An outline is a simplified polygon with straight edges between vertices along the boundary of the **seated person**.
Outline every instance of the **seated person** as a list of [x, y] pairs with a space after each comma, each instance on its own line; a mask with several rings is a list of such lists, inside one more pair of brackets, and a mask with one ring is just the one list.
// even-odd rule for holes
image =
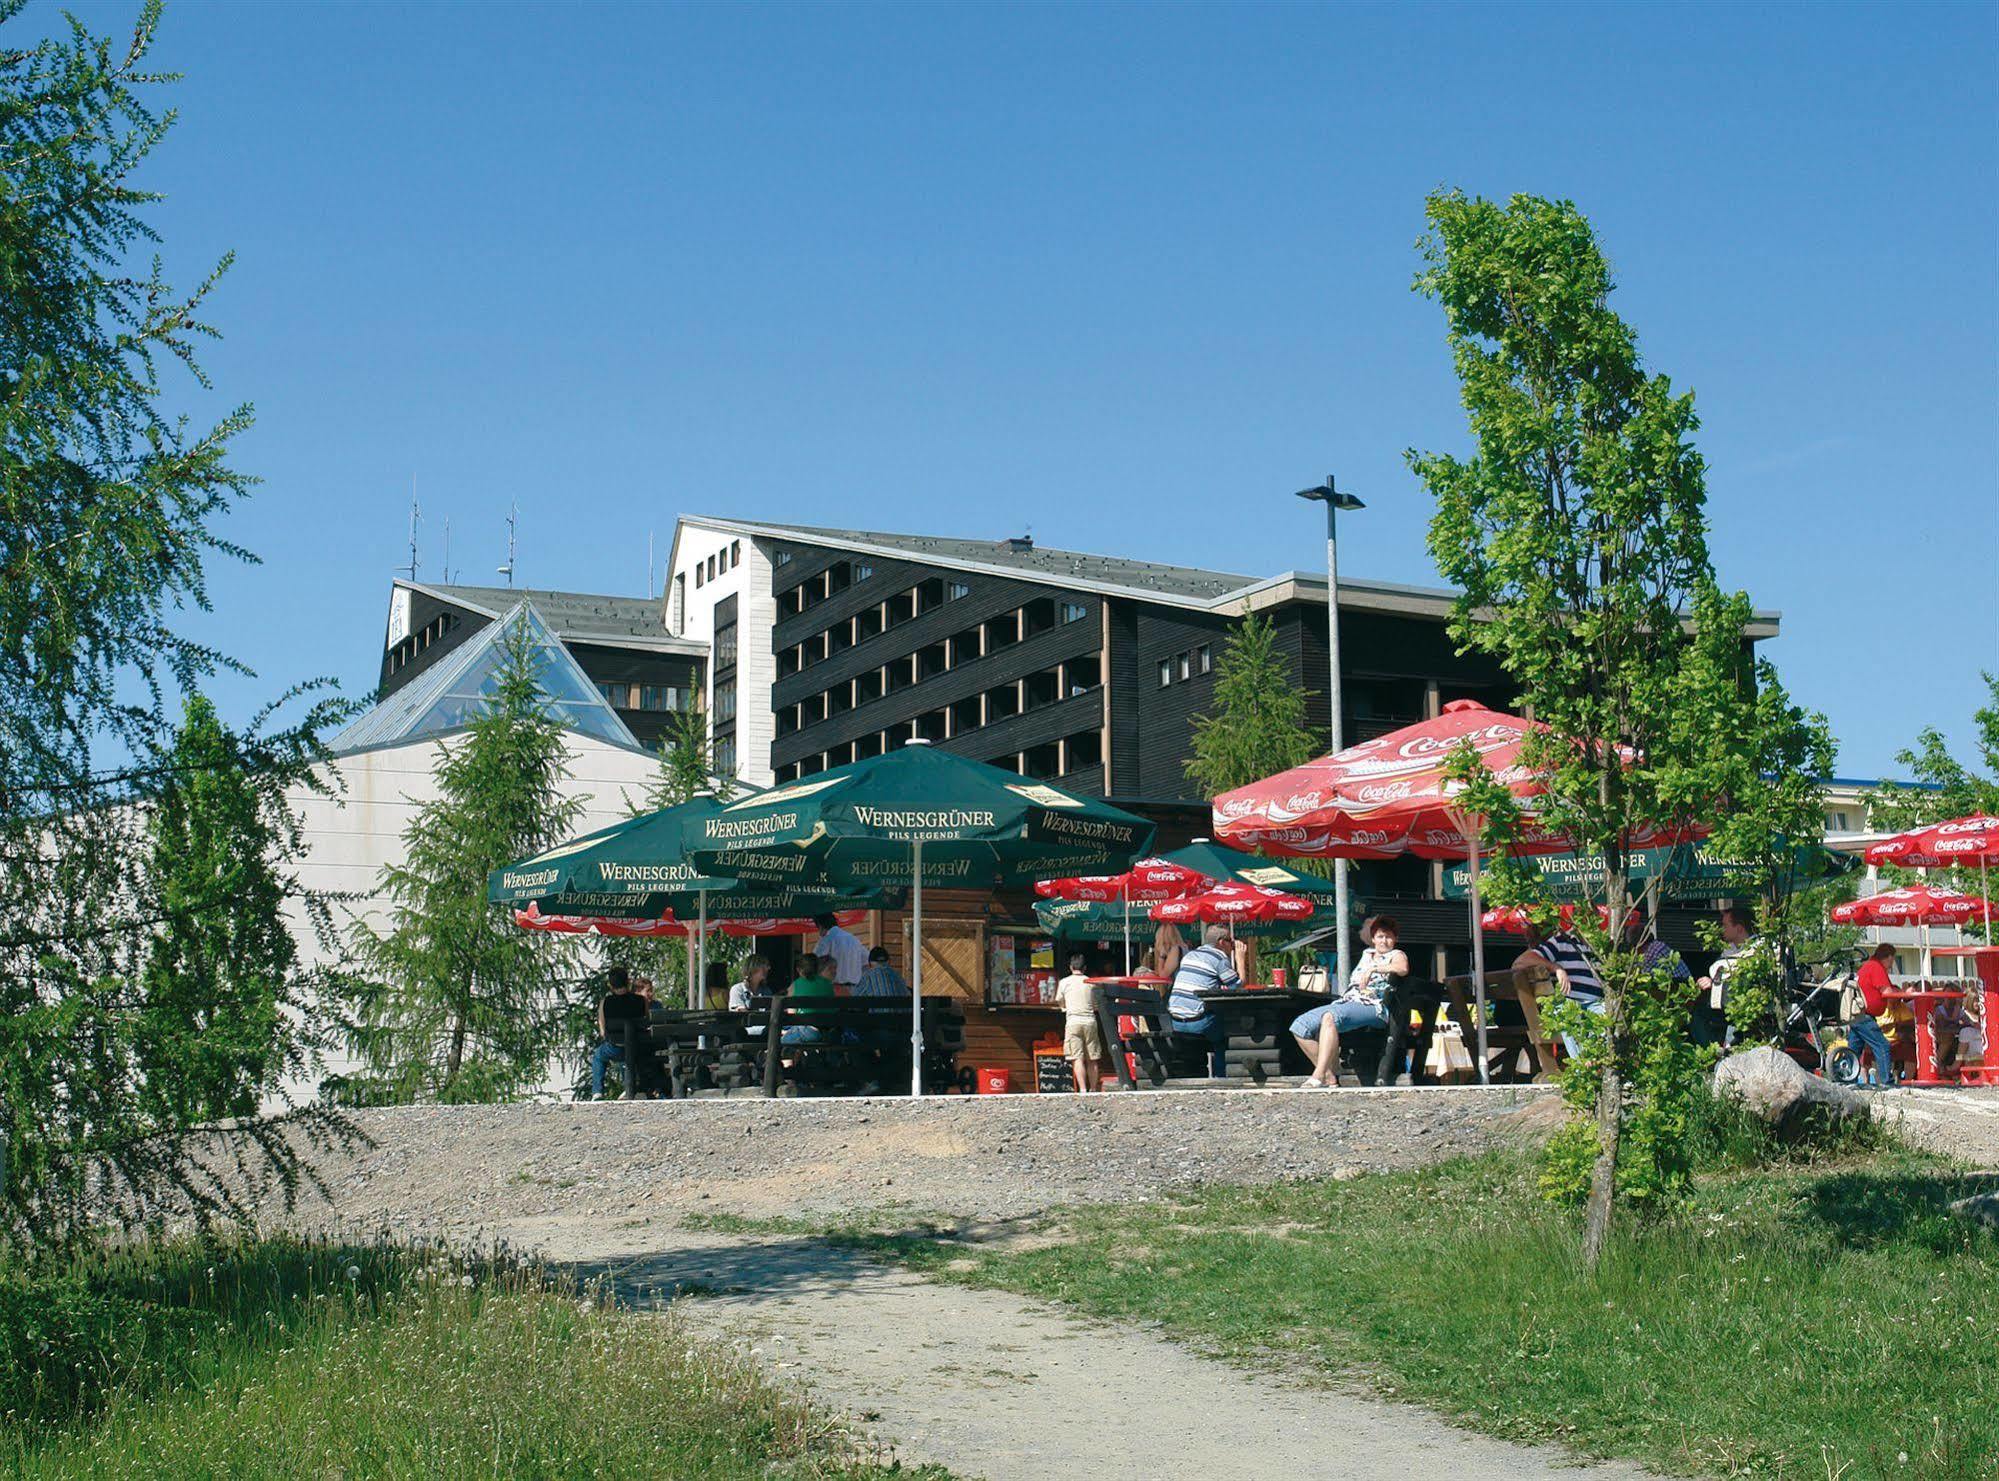
[[851, 997], [907, 997], [910, 992], [909, 985], [891, 964], [889, 951], [883, 946], [875, 946], [868, 952], [868, 963], [852, 990]]
[[[1931, 1026], [1934, 1039], [1936, 1068], [1940, 1073], [1952, 1069], [1962, 1060], [1967, 1064], [1982, 1058], [1982, 1040], [1979, 1036], [1976, 1020], [1970, 1011], [1968, 999], [1943, 999], [1932, 1011]], [[1965, 1054], [1966, 1037], [1977, 1040], [1979, 1053], [1975, 1056]]]
[[1537, 1001], [1541, 996], [1558, 991], [1587, 1010], [1602, 1013], [1604, 988], [1586, 944], [1569, 929], [1545, 935], [1530, 913], [1526, 923], [1528, 946], [1514, 961], [1515, 990], [1542, 1068], [1537, 1080], [1550, 1076], [1557, 1065], [1556, 1040], [1544, 1030]]
[[[748, 1012], [752, 1005], [752, 999], [768, 992], [766, 984], [770, 971], [770, 962], [760, 954], [751, 954], [743, 963], [743, 978], [729, 987], [726, 1000], [728, 1010], [734, 1012]], [[763, 1025], [751, 1025], [751, 1032], [761, 1032]]]
[[1208, 1040], [1211, 1075], [1221, 1079], [1226, 1073], [1227, 1028], [1196, 993], [1239, 990], [1243, 984], [1234, 967], [1232, 934], [1227, 927], [1217, 924], [1206, 927], [1202, 945], [1183, 954], [1173, 978], [1167, 1006], [1174, 1033]]
[[[838, 991], [831, 979], [823, 974], [827, 966], [814, 953], [802, 953], [798, 961], [798, 975], [791, 985], [788, 994], [793, 1000], [833, 999]], [[821, 1030], [813, 1024], [796, 1024], [783, 1030], [781, 1042], [788, 1045], [820, 1042]], [[807, 1015], [823, 1010], [801, 1007], [799, 1013]]]
[[1294, 1020], [1290, 1030], [1302, 1049], [1314, 1062], [1313, 1072], [1303, 1081], [1303, 1088], [1328, 1088], [1336, 1085], [1340, 1034], [1373, 1027], [1386, 1031], [1391, 1025], [1385, 1000], [1394, 978], [1406, 978], [1410, 970], [1407, 956], [1398, 946], [1399, 926], [1392, 917], [1381, 916], [1369, 923], [1366, 931], [1371, 944], [1357, 961], [1344, 991], [1331, 1003], [1311, 1009]]
[[593, 1099], [603, 1099], [607, 1065], [626, 1060], [623, 1042], [612, 1042], [609, 1023], [644, 1022], [648, 1011], [646, 1000], [633, 989], [628, 969], [621, 965], [610, 967], [606, 975], [608, 990], [599, 1007], [598, 1022], [600, 1041], [593, 1051], [591, 1065]]

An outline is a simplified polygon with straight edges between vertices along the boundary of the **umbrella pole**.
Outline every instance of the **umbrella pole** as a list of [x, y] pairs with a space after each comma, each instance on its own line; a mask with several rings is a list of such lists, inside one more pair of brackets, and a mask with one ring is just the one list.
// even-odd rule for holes
[[1489, 1085], [1485, 969], [1480, 892], [1480, 850], [1476, 836], [1470, 838], [1469, 864], [1470, 868], [1469, 899], [1475, 1000], [1477, 1017], [1478, 1076], [1481, 1085]]
[[1129, 886], [1124, 892], [1124, 965], [1125, 975], [1128, 979], [1132, 974], [1131, 926]]
[[922, 1097], [922, 1058], [923, 1046], [922, 1023], [922, 923], [921, 840], [912, 843], [912, 1019], [911, 1034], [912, 1068], [911, 1093], [913, 1099]]
[[695, 994], [705, 994], [706, 968], [706, 939], [708, 927], [706, 911], [707, 893], [705, 889], [698, 892], [699, 916], [699, 929], [698, 962], [694, 987], [689, 999], [690, 1010], [705, 1006]]

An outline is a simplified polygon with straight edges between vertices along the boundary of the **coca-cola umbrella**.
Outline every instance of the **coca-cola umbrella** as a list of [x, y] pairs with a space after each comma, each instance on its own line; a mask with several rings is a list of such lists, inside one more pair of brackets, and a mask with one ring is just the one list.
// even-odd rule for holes
[[1276, 924], [1291, 924], [1312, 918], [1318, 907], [1309, 899], [1261, 886], [1231, 882], [1214, 886], [1209, 890], [1156, 904], [1149, 913], [1153, 920], [1170, 923], [1222, 923], [1237, 927], [1257, 927]]
[[[1533, 814], [1546, 789], [1543, 777], [1521, 759], [1528, 737], [1548, 730], [1539, 723], [1492, 710], [1470, 699], [1445, 704], [1442, 714], [1216, 797], [1212, 807], [1217, 837], [1236, 846], [1284, 856], [1386, 859], [1409, 853], [1427, 859], [1467, 859], [1471, 867], [1469, 903], [1480, 1038], [1480, 1075], [1486, 1081], [1484, 960], [1479, 883], [1479, 818], [1466, 815], [1460, 800], [1465, 785], [1445, 775], [1452, 757], [1467, 746], [1527, 814], [1521, 834], [1507, 846], [1512, 854], [1544, 854], [1571, 851], [1572, 842], [1537, 825]], [[1687, 833], [1638, 829], [1625, 843], [1633, 849], [1680, 841]]]
[[[1980, 895], [1989, 897], [1989, 866], [1999, 862], [1999, 818], [1983, 814], [1975, 814], [1905, 832], [1868, 847], [1862, 856], [1868, 865], [1891, 864], [1901, 867], [1919, 869], [1966, 867], [1975, 862], [1980, 870]], [[1991, 922], [1987, 921], [1988, 944], [1991, 939]]]
[[1928, 928], [1934, 925], [1960, 926], [1977, 920], [1990, 923], [1993, 907], [1988, 899], [1945, 887], [1923, 884], [1880, 892], [1833, 907], [1828, 916], [1834, 923], [1865, 926], [1915, 926], [1921, 928], [1925, 977], [1930, 954]]
[[1130, 916], [1132, 903], [1148, 904], [1171, 899], [1215, 883], [1210, 876], [1192, 868], [1156, 857], [1142, 860], [1120, 874], [1077, 876], [1035, 882], [1034, 893], [1044, 899], [1094, 903], [1121, 903], [1122, 909], [1126, 976], [1132, 974]]

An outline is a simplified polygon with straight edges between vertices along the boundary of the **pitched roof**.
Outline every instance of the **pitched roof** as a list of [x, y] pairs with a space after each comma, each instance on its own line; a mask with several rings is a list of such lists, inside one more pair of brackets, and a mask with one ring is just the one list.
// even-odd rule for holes
[[566, 727], [629, 750], [646, 751], [532, 604], [520, 599], [497, 619], [407, 684], [382, 699], [333, 736], [328, 748], [336, 755], [441, 736], [465, 729], [486, 707], [497, 682], [503, 636], [518, 623], [528, 624], [541, 655], [539, 678], [548, 712]]
[[922, 561], [979, 567], [1066, 583], [1117, 587], [1136, 592], [1203, 601], [1213, 600], [1255, 583], [1256, 578], [1185, 565], [1144, 561], [1036, 546], [1025, 540], [984, 540], [778, 524], [751, 520], [689, 517], [695, 523], [737, 529], [772, 538], [795, 537], [805, 541], [857, 546]]
[[[1293, 571], [1265, 577], [1252, 577], [1188, 566], [1141, 561], [1036, 546], [1024, 539], [989, 541], [783, 524], [733, 518], [688, 515], [681, 523], [768, 539], [790, 539], [892, 558], [910, 558], [944, 568], [986, 571], [1111, 595], [1137, 598], [1234, 617], [1296, 600], [1324, 605], [1327, 574]], [[1338, 583], [1341, 610], [1372, 610], [1444, 620], [1451, 616], [1459, 593], [1449, 588], [1377, 581], [1342, 574]], [[1758, 609], [1745, 633], [1753, 638], [1775, 637], [1781, 614]]]
[[659, 599], [548, 590], [453, 584], [414, 583], [401, 579], [396, 583], [495, 618], [522, 601], [528, 601], [557, 636], [568, 641], [703, 652], [706, 645], [689, 643], [673, 636], [665, 629], [663, 604]]

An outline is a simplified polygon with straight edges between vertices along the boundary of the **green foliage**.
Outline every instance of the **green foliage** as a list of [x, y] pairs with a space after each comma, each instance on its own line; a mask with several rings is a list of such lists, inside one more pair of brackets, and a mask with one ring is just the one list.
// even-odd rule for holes
[[440, 1249], [276, 1239], [261, 1242], [154, 1244], [0, 1272], [0, 1440], [15, 1475], [148, 1477], [408, 1474], [443, 1477], [637, 1475], [716, 1477], [729, 1481], [936, 1476], [874, 1462], [836, 1420], [781, 1390], [747, 1358], [697, 1341], [672, 1314], [629, 1315], [607, 1304], [599, 1291], [508, 1260], [465, 1259]]
[[293, 850], [286, 831], [291, 815], [273, 816], [236, 743], [205, 698], [190, 698], [166, 779], [149, 815], [153, 881], [166, 920], [155, 932], [143, 974], [143, 1000], [133, 1032], [144, 1108], [165, 1125], [253, 1115], [260, 1090], [274, 1082], [285, 1065], [288, 1021], [284, 1009], [295, 999], [289, 981], [297, 966], [298, 949], [284, 917], [286, 894], [294, 885], [277, 864]]
[[720, 800], [727, 801], [733, 793], [733, 779], [721, 777], [714, 773], [706, 712], [696, 707], [673, 712], [659, 749], [658, 770], [648, 789], [647, 802], [649, 811], [684, 803], [705, 792], [711, 792]]
[[1213, 711], [1193, 718], [1192, 757], [1185, 766], [1188, 777], [1208, 796], [1214, 796], [1300, 764], [1313, 756], [1316, 742], [1304, 722], [1309, 691], [1299, 689], [1275, 648], [1273, 624], [1251, 615], [1234, 627], [1216, 664]]
[[[1867, 799], [1869, 828], [1890, 832], [1906, 831], [1977, 813], [1999, 814], [1999, 678], [1989, 671], [1981, 675], [1990, 700], [1974, 712], [1976, 759], [1970, 766], [1952, 757], [1942, 732], [1931, 726], [1919, 731], [1915, 746], [1897, 753], [1897, 762], [1908, 770], [1915, 787], [1888, 783], [1874, 790]], [[1974, 867], [1927, 871], [1929, 879], [1977, 894], [1982, 889], [1979, 871]]]
[[569, 834], [582, 804], [560, 793], [567, 770], [563, 727], [549, 712], [539, 678], [541, 652], [530, 624], [513, 620], [499, 639], [502, 656], [486, 706], [456, 743], [440, 743], [435, 774], [438, 796], [417, 810], [405, 835], [405, 859], [383, 870], [381, 888], [389, 902], [389, 929], [380, 932], [368, 919], [357, 921], [353, 945], [363, 973], [354, 984], [353, 1043], [373, 1078], [355, 1092], [372, 1100], [490, 1101], [519, 1095], [537, 1084], [562, 1041], [565, 1016], [576, 995], [573, 945], [548, 933], [522, 931], [485, 903], [486, 880], [494, 869], [558, 843]]
[[[18, 35], [20, 5], [0, 7], [0, 324], [0, 891], [8, 902], [0, 960], [0, 1238], [68, 1239], [84, 1221], [86, 1181], [135, 1221], [175, 1194], [204, 1214], [232, 1211], [230, 1197], [190, 1159], [191, 1118], [250, 1103], [299, 1044], [267, 1019], [211, 1059], [166, 1024], [202, 995], [274, 997], [292, 976], [263, 924], [243, 910], [195, 940], [187, 894], [203, 862], [166, 858], [183, 841], [224, 869], [260, 836], [282, 854], [297, 845], [285, 790], [311, 786], [321, 733], [343, 710], [322, 698], [292, 725], [267, 730], [269, 710], [244, 734], [188, 737], [201, 759], [178, 753], [174, 709], [230, 661], [175, 630], [179, 613], [206, 608], [208, 557], [250, 558], [213, 528], [254, 482], [229, 463], [230, 444], [252, 421], [245, 405], [202, 427], [161, 409], [180, 388], [161, 373], [177, 363], [206, 391], [194, 346], [216, 334], [202, 313], [228, 258], [183, 295], [164, 278], [137, 174], [172, 123], [149, 105], [165, 79], [144, 66], [161, 11], [149, 2], [124, 46], [94, 36], [76, 20], [45, 41]], [[213, 1149], [265, 1165], [288, 1190], [300, 1175], [300, 1147], [335, 1128], [323, 1110], [292, 1112], [304, 1138], [267, 1119], [200, 1134]], [[265, 960], [218, 971], [222, 932]], [[294, 1001], [296, 1026], [317, 1018], [313, 1005]]]
[[[1677, 827], [1739, 815], [1728, 849], [1775, 857], [1774, 826], [1812, 813], [1806, 838], [1819, 828], [1813, 783], [1824, 723], [1791, 707], [1766, 664], [1752, 672], [1743, 637], [1749, 600], [1718, 589], [1708, 546], [1703, 463], [1690, 438], [1698, 426], [1691, 395], [1643, 367], [1634, 332], [1609, 306], [1612, 276], [1588, 222], [1572, 204], [1519, 195], [1505, 206], [1453, 192], [1431, 196], [1419, 291], [1441, 305], [1476, 449], [1470, 457], [1410, 452], [1409, 464], [1437, 499], [1428, 544], [1442, 574], [1461, 590], [1452, 631], [1464, 648], [1497, 657], [1545, 731], [1529, 737], [1522, 758], [1545, 782], [1535, 822], [1607, 861], [1600, 903], [1621, 923], [1631, 901], [1627, 854], [1649, 826]], [[1618, 950], [1585, 910], [1578, 927], [1594, 948], [1606, 986], [1603, 1053], [1581, 1055], [1568, 1071], [1575, 1098], [1592, 1104], [1600, 1151], [1593, 1171], [1586, 1247], [1592, 1259], [1603, 1246], [1615, 1193], [1655, 1203], [1687, 1186], [1675, 1139], [1700, 1067], [1674, 1048], [1685, 1026], [1658, 998], [1636, 951]], [[1519, 834], [1519, 814], [1485, 797], [1483, 834], [1494, 853]], [[1525, 885], [1499, 867], [1497, 897]], [[1620, 1176], [1621, 1150], [1639, 1165]]]

